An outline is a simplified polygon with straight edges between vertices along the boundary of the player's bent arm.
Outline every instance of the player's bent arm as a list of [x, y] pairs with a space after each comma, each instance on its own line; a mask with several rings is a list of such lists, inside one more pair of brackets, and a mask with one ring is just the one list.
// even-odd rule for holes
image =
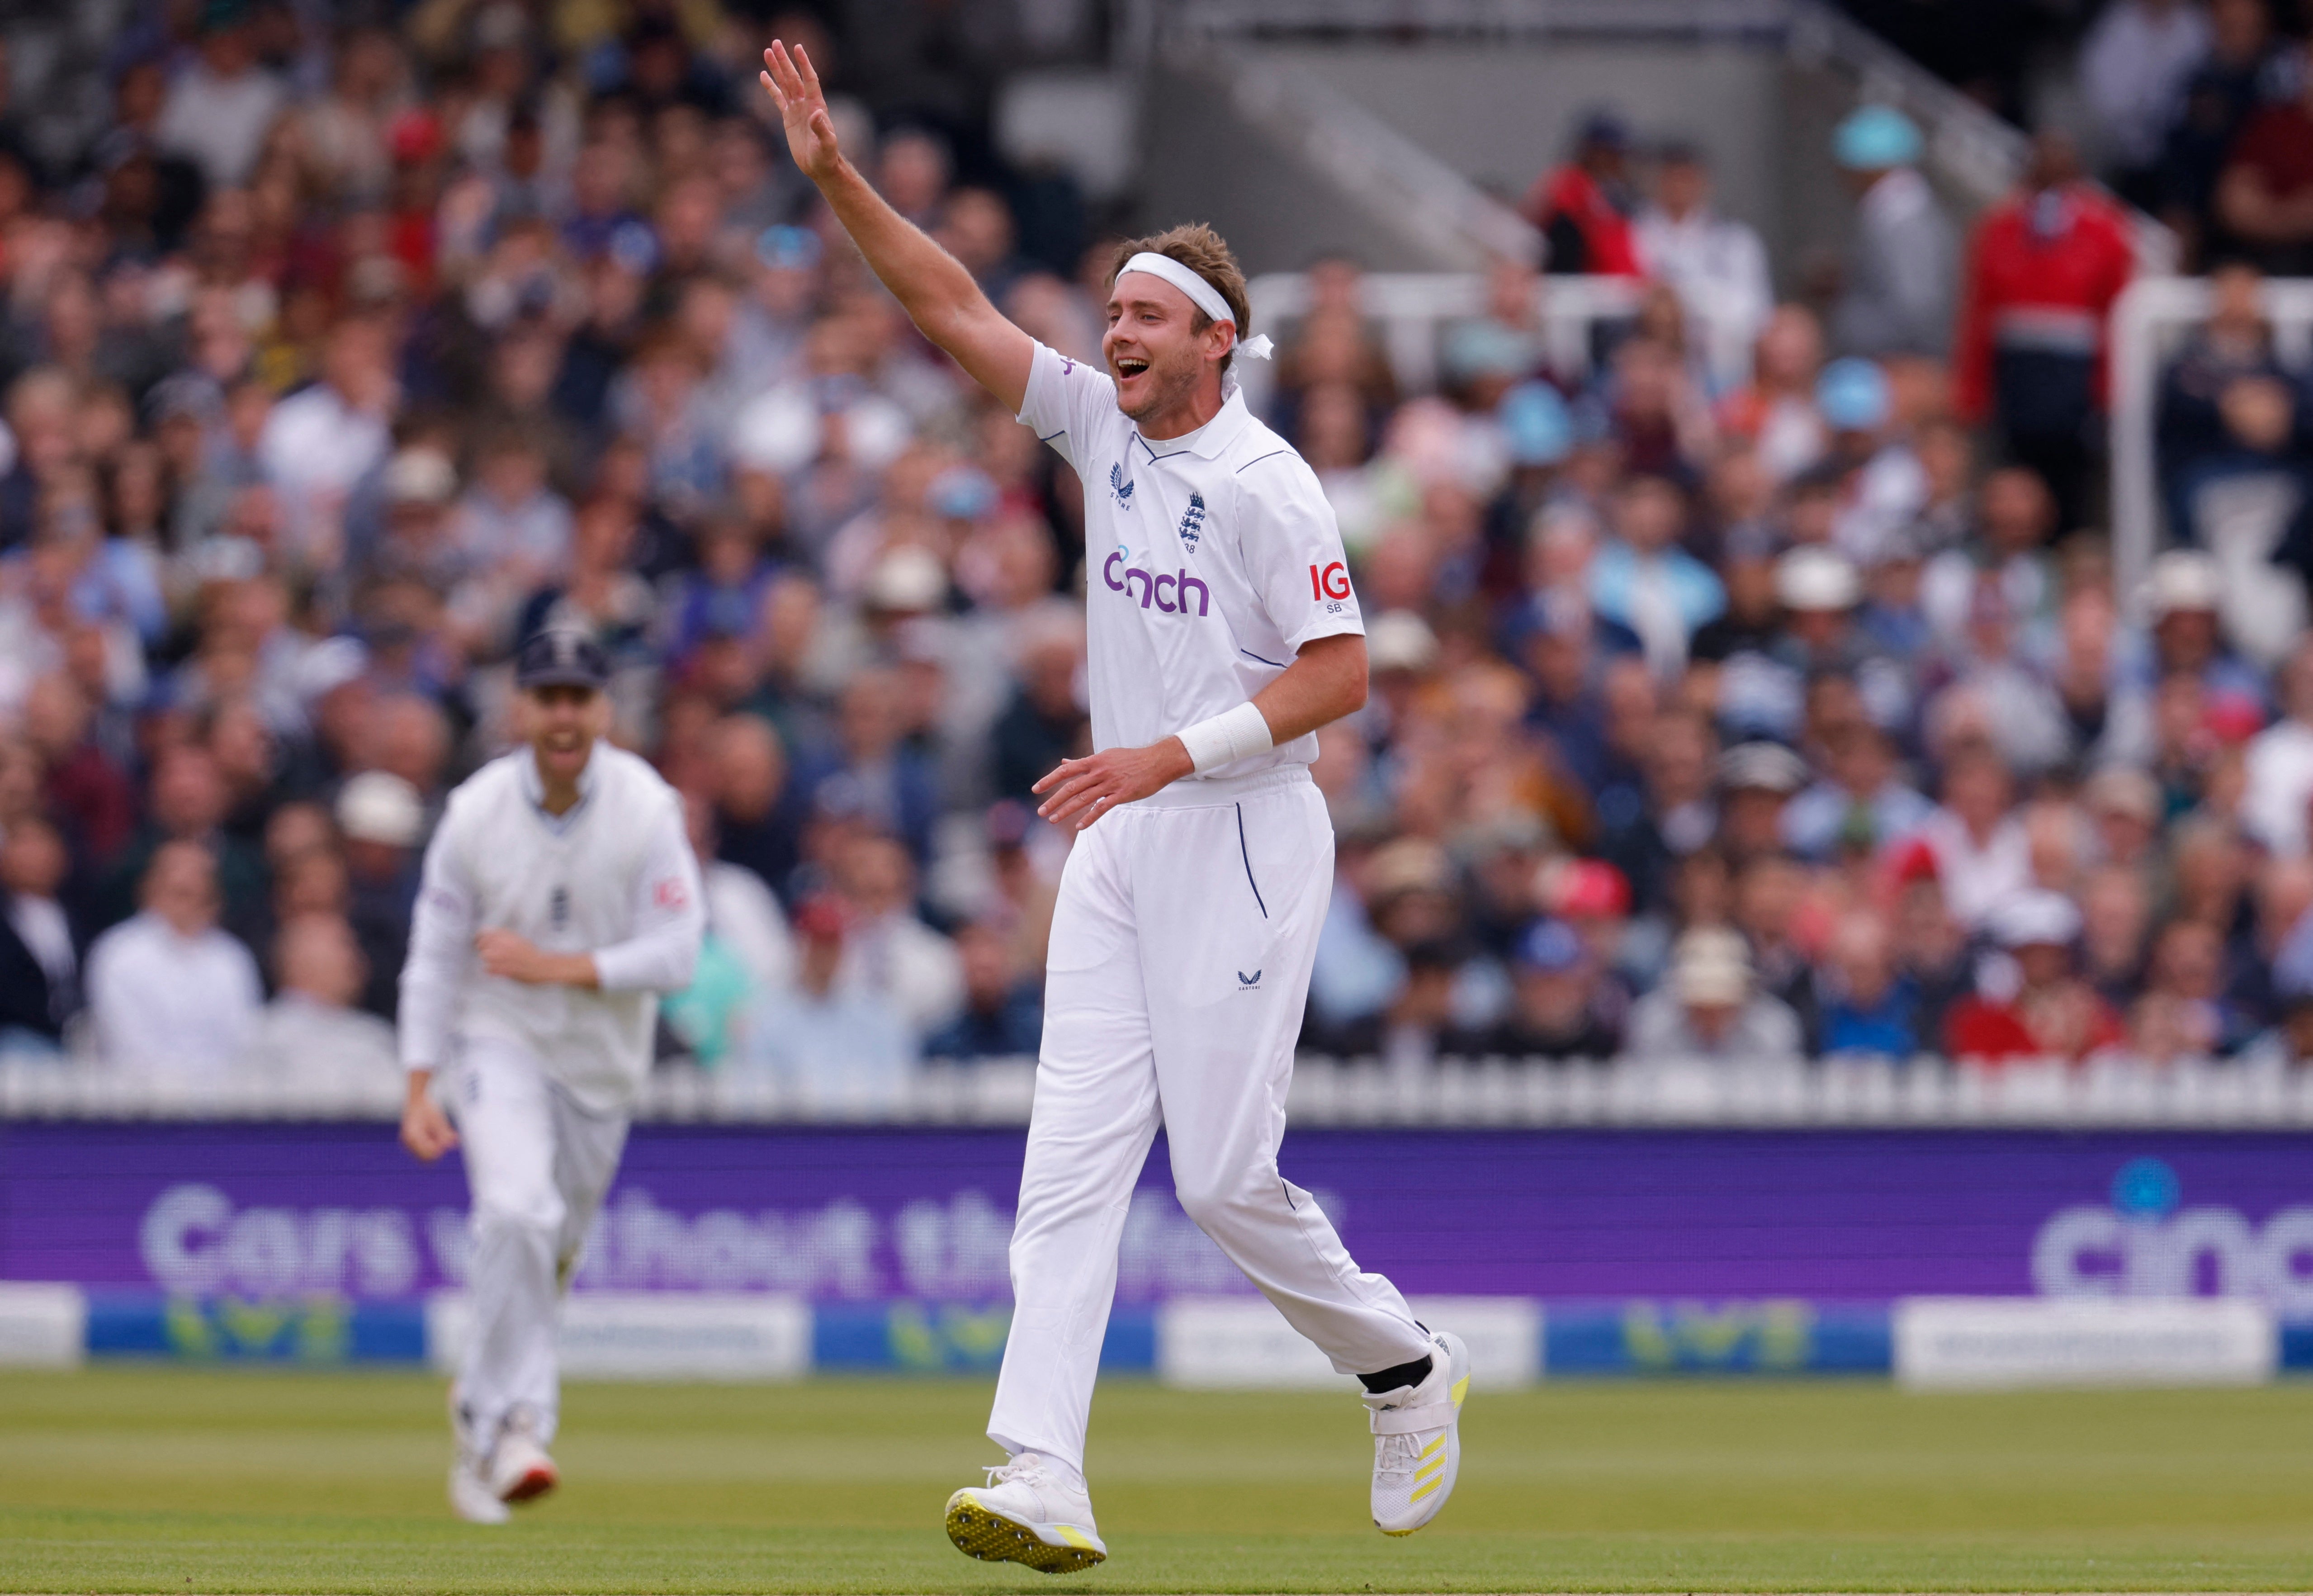
[[765, 53], [761, 83], [780, 112], [791, 152], [799, 168], [812, 179], [865, 259], [922, 332], [1016, 415], [1025, 405], [1034, 350], [1033, 340], [996, 310], [961, 263], [885, 202], [842, 154], [816, 73], [806, 51], [776, 41]]
[[635, 933], [625, 940], [596, 950], [591, 958], [602, 990], [676, 992], [687, 987], [693, 978], [705, 930], [704, 895], [698, 861], [689, 844], [680, 810], [672, 798], [653, 829], [632, 903]]
[[1316, 730], [1362, 708], [1368, 698], [1368, 669], [1366, 639], [1359, 633], [1338, 633], [1305, 641], [1287, 671], [1255, 695], [1253, 701], [1269, 727], [1272, 743], [1284, 743]]
[[486, 974], [527, 984], [561, 985], [603, 992], [678, 991], [690, 983], [704, 932], [703, 892], [676, 801], [670, 796], [652, 830], [631, 902], [632, 934], [620, 941], [588, 951], [558, 952], [540, 948], [507, 928], [483, 930], [473, 940]]
[[594, 955], [583, 952], [557, 952], [541, 948], [512, 929], [497, 928], [481, 931], [474, 938], [474, 947], [486, 974], [532, 985], [565, 985], [591, 990], [601, 985]]
[[1215, 768], [1305, 735], [1359, 709], [1366, 701], [1368, 675], [1365, 638], [1359, 634], [1333, 634], [1305, 641], [1288, 670], [1245, 704], [1147, 747], [1108, 749], [1086, 759], [1065, 761], [1033, 789], [1045, 798], [1037, 813], [1054, 824], [1086, 826], [1117, 805], [1133, 802], [1200, 770]]

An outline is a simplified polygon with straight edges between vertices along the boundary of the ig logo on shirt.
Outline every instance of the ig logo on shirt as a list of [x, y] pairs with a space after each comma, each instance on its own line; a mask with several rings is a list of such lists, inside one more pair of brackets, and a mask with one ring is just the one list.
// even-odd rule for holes
[[1353, 590], [1345, 566], [1341, 561], [1333, 561], [1322, 567], [1313, 562], [1308, 569], [1311, 581], [1313, 600], [1324, 603], [1328, 613], [1341, 613]]

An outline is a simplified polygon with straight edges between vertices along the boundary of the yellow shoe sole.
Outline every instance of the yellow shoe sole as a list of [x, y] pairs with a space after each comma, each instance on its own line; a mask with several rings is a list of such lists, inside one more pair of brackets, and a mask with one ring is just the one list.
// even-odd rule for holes
[[[1049, 1574], [1084, 1571], [1105, 1560], [1105, 1552], [1086, 1539], [1081, 1544], [1051, 1545], [1025, 1526], [984, 1509], [968, 1489], [959, 1491], [949, 1500], [945, 1524], [951, 1541], [967, 1556], [989, 1562], [1014, 1562]], [[1081, 1539], [1081, 1533], [1063, 1525], [1059, 1533]]]

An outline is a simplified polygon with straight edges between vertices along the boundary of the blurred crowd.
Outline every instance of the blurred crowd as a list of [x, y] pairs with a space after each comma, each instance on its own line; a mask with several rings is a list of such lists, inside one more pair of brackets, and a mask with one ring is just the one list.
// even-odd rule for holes
[[2303, 642], [2313, 393], [2264, 318], [2256, 260], [2230, 252], [2213, 269], [2212, 313], [2160, 369], [2157, 465], [2174, 539], [2140, 593], [2119, 594], [2104, 521], [2110, 308], [2137, 270], [2133, 222], [2061, 134], [2040, 136], [2014, 193], [1961, 226], [1924, 172], [1922, 133], [1896, 110], [1867, 105], [1836, 128], [1832, 153], [1856, 199], [1842, 271], [1813, 303], [1777, 302], [1757, 234], [1712, 207], [1707, 158], [1689, 144], [1649, 144], [1601, 110], [1524, 201], [1557, 269], [1623, 276], [1643, 284], [1640, 311], [1585, 372], [1552, 370], [1539, 354], [1546, 280], [1499, 266], [1486, 314], [1443, 333], [1444, 392], [1404, 401], [1391, 389], [1345, 265], [1319, 268], [1319, 307], [1288, 341], [1280, 408], [1334, 496], [1374, 620], [1375, 706], [1327, 735], [1316, 777], [1334, 800], [1347, 864], [1313, 994], [1312, 1046], [1386, 1056], [1815, 1055], [2300, 1060], [2313, 1039], [2313, 866], [2307, 860], [2313, 648]]
[[2080, 93], [2088, 111], [2100, 165], [2117, 190], [2178, 231], [2192, 263], [2203, 268], [2229, 259], [2244, 260], [2272, 274], [2299, 275], [2313, 269], [2313, 75], [2306, 72], [2303, 43], [2279, 24], [2296, 20], [2297, 6], [2271, 0], [2107, 0], [2082, 41], [2078, 61]]
[[[710, 905], [707, 954], [664, 1013], [663, 1053], [831, 1101], [884, 1098], [926, 1062], [1033, 1054], [1054, 886], [1069, 842], [1034, 818], [1032, 783], [1086, 744], [1079, 484], [911, 330], [829, 223], [751, 99], [753, 50], [772, 33], [807, 39], [836, 84], [839, 41], [806, 15], [758, 23], [670, 0], [596, 8], [426, 0], [392, 26], [302, 31], [291, 8], [207, 0], [119, 53], [104, 134], [66, 161], [0, 117], [0, 1049], [93, 1054], [181, 1075], [390, 1062], [395, 989], [420, 856], [448, 788], [512, 737], [511, 650], [544, 623], [589, 628], [614, 659], [618, 732], [684, 793]], [[1712, 207], [1708, 159], [1596, 115], [1528, 201], [1551, 267], [1637, 278], [1642, 307], [1570, 371], [1545, 353], [1546, 276], [1499, 263], [1482, 313], [1438, 329], [1438, 392], [1404, 392], [1348, 259], [1316, 261], [1262, 405], [1317, 470], [1340, 516], [1370, 632], [1372, 701], [1320, 736], [1341, 860], [1303, 1043], [1412, 1069], [1445, 1056], [2303, 1057], [2313, 1046], [2313, 649], [2265, 608], [2241, 613], [2205, 515], [2270, 518], [2307, 465], [2308, 391], [2260, 320], [2253, 266], [2229, 265], [2214, 315], [2164, 375], [2162, 471], [2180, 538], [2140, 596], [2117, 595], [2100, 518], [2106, 311], [2133, 269], [2126, 216], [2050, 137], [2014, 197], [1961, 229], [1922, 172], [1919, 129], [1869, 106], [1837, 130], [1856, 205], [1842, 280], [1820, 304], [1779, 300], [1757, 236]], [[1109, 251], [1019, 185], [972, 181], [948, 131], [838, 96], [846, 147], [1026, 329], [1066, 354], [1096, 359]], [[2298, 540], [2254, 586], [2297, 595]]]

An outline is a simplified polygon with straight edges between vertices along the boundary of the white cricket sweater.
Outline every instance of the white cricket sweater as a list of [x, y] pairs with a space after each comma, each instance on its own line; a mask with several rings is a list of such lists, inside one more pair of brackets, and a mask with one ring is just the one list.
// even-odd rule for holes
[[[699, 868], [688, 842], [680, 798], [644, 760], [598, 742], [580, 779], [580, 803], [560, 818], [546, 812], [533, 754], [526, 746], [490, 762], [453, 792], [426, 856], [409, 957], [400, 978], [400, 1056], [407, 1068], [447, 1067], [477, 1040], [508, 1042], [534, 1053], [555, 1080], [592, 1113], [623, 1112], [650, 1067], [658, 994], [687, 986], [696, 965], [705, 919]], [[473, 947], [477, 932], [508, 928], [547, 951], [592, 953], [602, 990], [528, 984], [484, 974]]]

